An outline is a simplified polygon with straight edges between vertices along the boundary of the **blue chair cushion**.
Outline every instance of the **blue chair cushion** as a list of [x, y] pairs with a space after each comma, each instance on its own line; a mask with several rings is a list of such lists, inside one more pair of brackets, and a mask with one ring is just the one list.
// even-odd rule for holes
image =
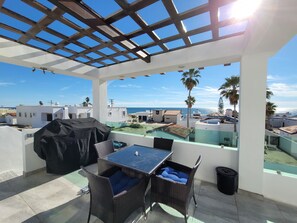
[[114, 196], [122, 192], [123, 191], [128, 190], [134, 186], [139, 183], [140, 180], [137, 178], [130, 177], [125, 174], [125, 173], [121, 171], [118, 171], [109, 177], [109, 178], [112, 188]]
[[163, 169], [162, 167], [160, 174], [156, 176], [175, 182], [177, 182], [182, 184], [186, 184], [189, 177], [188, 174], [185, 173], [181, 171], [176, 170], [170, 167], [164, 167]]

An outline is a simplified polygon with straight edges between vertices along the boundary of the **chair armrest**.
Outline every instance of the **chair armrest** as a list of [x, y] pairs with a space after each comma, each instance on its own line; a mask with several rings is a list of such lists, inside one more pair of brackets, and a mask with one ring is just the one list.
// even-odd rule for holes
[[168, 166], [176, 170], [181, 171], [186, 173], [190, 173], [192, 170], [193, 169], [187, 166], [183, 165], [182, 164], [167, 160], [162, 166], [161, 168], [162, 168], [166, 166]]

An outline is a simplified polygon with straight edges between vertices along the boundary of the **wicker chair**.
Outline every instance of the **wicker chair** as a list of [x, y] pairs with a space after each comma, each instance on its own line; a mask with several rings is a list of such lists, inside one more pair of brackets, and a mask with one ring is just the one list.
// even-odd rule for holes
[[88, 185], [90, 190], [90, 205], [88, 219], [88, 223], [90, 222], [90, 216], [93, 215], [97, 217], [105, 223], [120, 223], [124, 222], [127, 217], [133, 212], [137, 209], [141, 207], [146, 219], [145, 207], [144, 192], [145, 194], [146, 184], [144, 179], [140, 179], [140, 182], [131, 188], [123, 191], [115, 195], [113, 194], [113, 190], [108, 176], [110, 176], [114, 173], [114, 169], [110, 169], [106, 171], [101, 175], [96, 175], [88, 171], [83, 167], [81, 167], [88, 179], [89, 183]]
[[174, 140], [172, 139], [168, 139], [164, 138], [154, 137], [154, 143], [153, 147], [156, 148], [160, 149], [167, 150], [171, 151], [173, 143]]
[[[197, 208], [197, 203], [195, 198], [194, 187], [194, 176], [201, 162], [201, 156], [199, 156], [194, 167], [192, 168], [170, 161], [166, 161], [157, 171], [151, 178], [151, 193], [150, 208], [152, 212], [152, 202], [159, 202], [167, 205], [177, 210], [185, 216], [185, 222], [187, 222], [188, 213], [188, 209], [191, 198], [193, 197], [194, 203]], [[168, 180], [161, 177], [157, 176], [160, 172], [163, 167], [168, 167], [168, 166], [176, 170], [181, 171], [189, 175], [186, 184], [183, 184]]]
[[102, 158], [109, 154], [114, 152], [115, 151], [114, 148], [112, 140], [107, 140], [105, 141], [104, 141], [94, 144], [96, 150], [99, 158]]
[[112, 165], [108, 164], [109, 163], [99, 158], [102, 158], [115, 151], [114, 148], [112, 140], [107, 140], [99, 143], [94, 144], [94, 146], [97, 152], [98, 156], [97, 162], [98, 168], [98, 174], [100, 174], [106, 170], [112, 167]]

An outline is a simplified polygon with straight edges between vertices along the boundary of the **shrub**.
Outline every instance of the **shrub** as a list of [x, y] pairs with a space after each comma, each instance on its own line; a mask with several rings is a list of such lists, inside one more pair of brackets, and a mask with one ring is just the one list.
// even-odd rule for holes
[[141, 128], [143, 127], [139, 124], [130, 124], [130, 126], [128, 127], [133, 128]]

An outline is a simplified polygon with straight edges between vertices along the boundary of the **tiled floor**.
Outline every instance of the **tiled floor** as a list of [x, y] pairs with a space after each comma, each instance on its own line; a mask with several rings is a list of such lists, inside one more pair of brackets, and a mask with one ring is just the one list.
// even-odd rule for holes
[[[8, 171], [0, 174], [0, 223], [17, 223], [21, 222], [28, 223], [62, 223], [66, 222], [73, 223], [82, 223], [87, 221], [89, 198], [89, 194], [79, 194], [80, 189], [87, 184], [86, 178], [82, 176], [80, 170], [64, 176], [58, 176], [41, 172], [25, 178], [18, 176], [12, 171]], [[225, 223], [239, 222], [246, 223], [260, 222], [263, 223], [281, 223], [286, 222], [290, 223], [297, 222], [297, 208], [265, 199], [263, 197], [243, 192], [237, 194], [232, 196], [224, 195], [217, 190], [216, 185], [198, 181], [195, 181], [195, 192], [198, 199], [198, 207], [195, 209], [192, 201], [189, 210], [190, 216], [188, 220], [189, 223]], [[133, 219], [138, 219], [138, 223], [175, 223], [184, 222], [183, 216], [176, 211], [162, 204], [156, 204], [151, 212], [147, 208], [148, 214], [147, 220], [141, 217], [141, 212], [139, 209], [129, 217], [125, 222], [133, 222]], [[96, 223], [100, 223], [101, 221], [92, 216], [91, 222]], [[92, 165], [90, 169], [96, 169]]]

